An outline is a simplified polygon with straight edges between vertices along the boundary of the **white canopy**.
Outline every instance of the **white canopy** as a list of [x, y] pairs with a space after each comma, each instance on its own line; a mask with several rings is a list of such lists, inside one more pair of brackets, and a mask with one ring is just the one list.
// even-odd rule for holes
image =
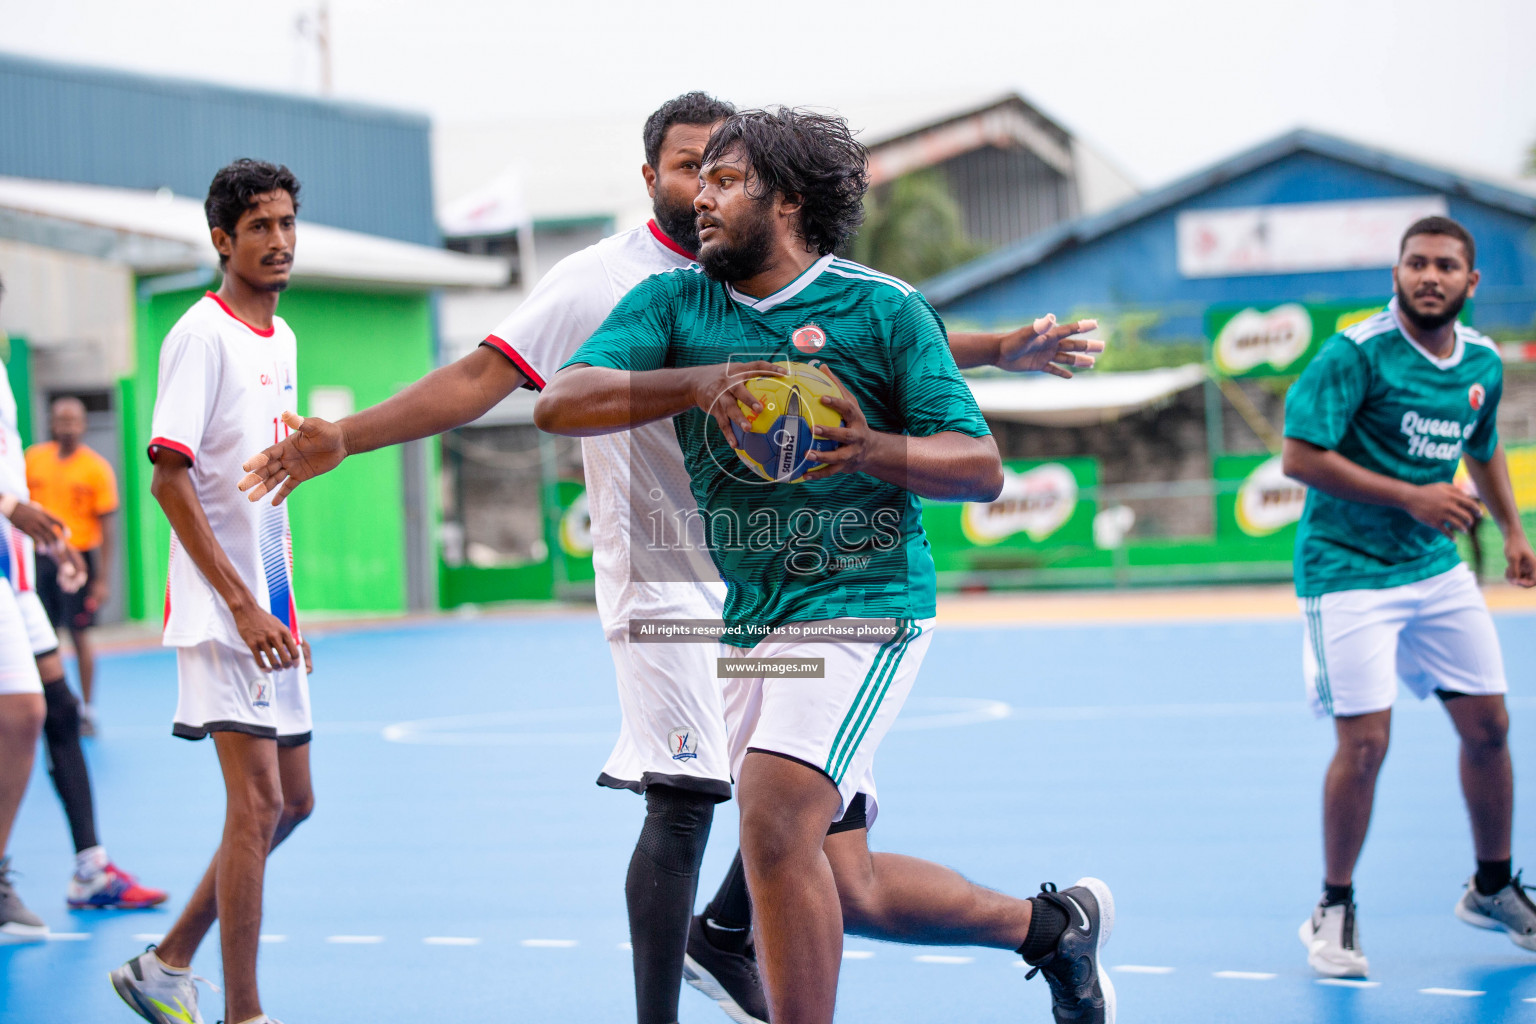
[[[137, 273], [163, 273], [218, 265], [201, 200], [160, 192], [4, 177], [0, 177], [0, 236], [75, 252], [129, 265]], [[301, 221], [293, 272], [294, 279], [366, 286], [447, 287], [494, 287], [505, 284], [510, 269], [502, 259], [469, 256], [442, 249]]]
[[1196, 363], [1177, 367], [1142, 371], [1085, 373], [1068, 380], [1049, 375], [986, 377], [968, 381], [983, 414], [992, 419], [1051, 426], [1083, 426], [1115, 420], [1203, 382], [1207, 374], [1204, 365]]
[[438, 224], [444, 235], [450, 238], [503, 235], [530, 226], [532, 221], [519, 176], [509, 170], [485, 185], [443, 206], [438, 212]]

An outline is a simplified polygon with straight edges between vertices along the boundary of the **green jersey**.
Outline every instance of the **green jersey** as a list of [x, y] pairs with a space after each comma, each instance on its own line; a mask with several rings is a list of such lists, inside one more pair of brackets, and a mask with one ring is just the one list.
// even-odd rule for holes
[[[1445, 358], [1436, 358], [1400, 329], [1395, 299], [1387, 309], [1329, 339], [1287, 394], [1284, 435], [1334, 451], [1366, 469], [1417, 485], [1452, 481], [1463, 453], [1481, 462], [1492, 457], [1498, 442], [1495, 419], [1502, 390], [1502, 363], [1496, 347], [1478, 332], [1457, 323], [1454, 350]], [[1398, 509], [1347, 500], [1313, 488], [1308, 492], [1296, 540], [1295, 579], [1298, 595], [1308, 597], [1350, 589], [1378, 589], [1406, 584], [1446, 571], [1459, 563], [1455, 542]]]
[[[825, 255], [783, 289], [760, 300], [707, 277], [697, 265], [652, 276], [632, 289], [568, 363], [639, 371], [765, 359], [820, 360], [842, 381], [876, 431], [921, 437], [951, 430], [979, 438], [990, 432], [951, 354], [942, 322], [924, 298], [909, 285], [852, 262]], [[937, 580], [916, 494], [866, 474], [842, 474], [795, 485], [760, 481], [740, 461], [714, 419], [696, 408], [675, 417], [674, 426], [701, 515], [700, 543], [705, 542], [728, 588], [725, 642], [751, 648], [767, 630], [789, 623], [845, 617], [926, 618], [933, 616]], [[692, 534], [666, 539], [691, 543]]]

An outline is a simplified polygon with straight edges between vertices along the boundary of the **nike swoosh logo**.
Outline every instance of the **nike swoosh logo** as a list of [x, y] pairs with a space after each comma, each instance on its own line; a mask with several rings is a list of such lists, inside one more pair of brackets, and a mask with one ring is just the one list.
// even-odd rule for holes
[[1066, 894], [1062, 894], [1063, 898], [1072, 905], [1077, 912], [1081, 919], [1081, 923], [1078, 927], [1085, 933], [1091, 932], [1091, 927], [1088, 917], [1080, 904], [1072, 897]]
[[175, 1010], [150, 996], [149, 1001], [158, 1009], [165, 1013], [169, 1018], [184, 1022], [184, 1024], [196, 1024], [194, 1017], [189, 1013], [179, 999], [175, 1001], [179, 1009]]

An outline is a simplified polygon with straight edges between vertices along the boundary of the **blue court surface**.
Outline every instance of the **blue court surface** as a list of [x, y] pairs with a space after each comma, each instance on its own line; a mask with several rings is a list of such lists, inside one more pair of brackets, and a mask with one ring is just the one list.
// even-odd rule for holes
[[[1436, 704], [1401, 703], [1358, 884], [1363, 944], [1375, 971], [1369, 985], [1321, 985], [1308, 970], [1296, 932], [1320, 889], [1319, 790], [1332, 732], [1301, 705], [1299, 620], [1259, 620], [1121, 625], [940, 627], [907, 711], [876, 759], [882, 810], [871, 845], [949, 863], [981, 883], [1022, 894], [1094, 873], [1111, 883], [1120, 914], [1106, 957], [1119, 992], [1121, 1022], [1366, 1022], [1536, 1020], [1536, 955], [1455, 920], [1450, 911], [1474, 865], [1456, 777], [1456, 745]], [[555, 613], [339, 629], [313, 635], [317, 813], [270, 862], [261, 967], [265, 1009], [287, 1023], [440, 1021], [633, 1021], [622, 882], [643, 811], [640, 798], [593, 785], [618, 723], [608, 651], [591, 614]], [[103, 839], [119, 864], [174, 893], [169, 912], [68, 913], [62, 898], [72, 859], [62, 815], [44, 774], [35, 777], [12, 842], [21, 893], [58, 934], [46, 945], [0, 947], [0, 1020], [35, 1024], [134, 1021], [105, 975], [167, 928], [218, 841], [223, 800], [212, 745], [173, 740], [174, 658], [159, 649], [112, 654], [101, 664], [101, 737], [89, 743]], [[838, 1020], [881, 1023], [1049, 1021], [1047, 988], [1006, 951], [912, 947], [848, 939]], [[1512, 683], [1513, 750], [1519, 778], [1536, 774], [1536, 702], [1529, 690], [1536, 653], [1536, 615], [1498, 616]], [[717, 815], [699, 900], [713, 891], [735, 847], [736, 813], [726, 804]], [[1515, 862], [1536, 869], [1536, 824], [1523, 799], [1516, 818]], [[700, 994], [683, 991], [684, 1022], [726, 1021]], [[211, 936], [194, 967], [218, 981], [217, 939]], [[222, 1017], [220, 997], [204, 989], [206, 1020]]]

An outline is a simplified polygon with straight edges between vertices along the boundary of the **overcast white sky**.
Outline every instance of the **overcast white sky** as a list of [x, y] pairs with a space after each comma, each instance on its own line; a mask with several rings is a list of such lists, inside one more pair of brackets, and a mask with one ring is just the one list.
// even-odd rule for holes
[[[488, 0], [331, 0], [335, 96], [419, 110], [452, 121], [576, 112], [644, 115], [664, 98], [702, 87], [744, 105], [781, 101], [836, 106], [936, 94], [972, 94], [1016, 89], [1098, 148], [1144, 186], [1153, 186], [1300, 124], [1468, 169], [1513, 178], [1536, 135], [1536, 4], [1528, 0], [1060, 0], [909, 0], [792, 2], [721, 5], [574, 0], [545, 4]], [[315, 92], [316, 64], [294, 25], [315, 0], [238, 4], [220, 0], [0, 0], [0, 49], [44, 57], [300, 92]]]

